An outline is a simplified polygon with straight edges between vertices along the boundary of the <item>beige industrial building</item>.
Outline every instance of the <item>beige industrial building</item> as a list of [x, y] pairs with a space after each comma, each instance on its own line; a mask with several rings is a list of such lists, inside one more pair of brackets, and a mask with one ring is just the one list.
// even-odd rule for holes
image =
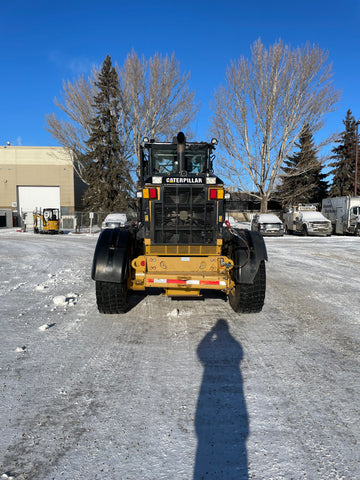
[[36, 208], [59, 208], [62, 215], [73, 215], [75, 210], [74, 171], [72, 161], [67, 151], [61, 147], [31, 147], [6, 145], [8, 146], [0, 146], [0, 226], [9, 226], [10, 222], [16, 226], [21, 224], [21, 220], [27, 212], [31, 212]]

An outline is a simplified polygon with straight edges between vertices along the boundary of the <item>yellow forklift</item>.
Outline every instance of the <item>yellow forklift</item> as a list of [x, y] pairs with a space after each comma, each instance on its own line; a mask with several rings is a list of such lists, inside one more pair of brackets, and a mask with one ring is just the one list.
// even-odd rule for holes
[[60, 214], [59, 209], [55, 208], [46, 208], [42, 209], [40, 208], [33, 211], [34, 223], [34, 233], [47, 234], [58, 234], [60, 227]]

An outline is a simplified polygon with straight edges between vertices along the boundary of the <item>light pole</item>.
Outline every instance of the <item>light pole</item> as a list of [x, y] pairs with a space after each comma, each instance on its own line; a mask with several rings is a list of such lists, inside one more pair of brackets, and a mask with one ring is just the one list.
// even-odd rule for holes
[[358, 161], [358, 126], [360, 122], [360, 120], [359, 119], [356, 123], [356, 129], [355, 142], [356, 140], [355, 147], [355, 170], [354, 189], [354, 195], [356, 198], [357, 194], [357, 179]]

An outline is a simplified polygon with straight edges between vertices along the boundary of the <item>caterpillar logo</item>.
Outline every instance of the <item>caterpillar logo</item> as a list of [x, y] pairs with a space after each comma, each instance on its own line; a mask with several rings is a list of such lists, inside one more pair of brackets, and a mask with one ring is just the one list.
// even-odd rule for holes
[[166, 183], [175, 184], [173, 183], [180, 184], [203, 184], [203, 178], [197, 177], [169, 177], [165, 179], [165, 183]]

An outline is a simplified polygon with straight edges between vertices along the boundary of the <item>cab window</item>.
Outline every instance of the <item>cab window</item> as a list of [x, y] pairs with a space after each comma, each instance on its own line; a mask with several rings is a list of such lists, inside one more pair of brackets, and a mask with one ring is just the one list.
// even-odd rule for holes
[[179, 169], [177, 157], [177, 152], [174, 150], [162, 150], [158, 151], [153, 151], [153, 169], [154, 173], [167, 174], [178, 173]]
[[206, 152], [202, 151], [186, 151], [185, 154], [185, 158], [187, 167], [187, 171], [190, 173], [204, 173], [206, 170]]

